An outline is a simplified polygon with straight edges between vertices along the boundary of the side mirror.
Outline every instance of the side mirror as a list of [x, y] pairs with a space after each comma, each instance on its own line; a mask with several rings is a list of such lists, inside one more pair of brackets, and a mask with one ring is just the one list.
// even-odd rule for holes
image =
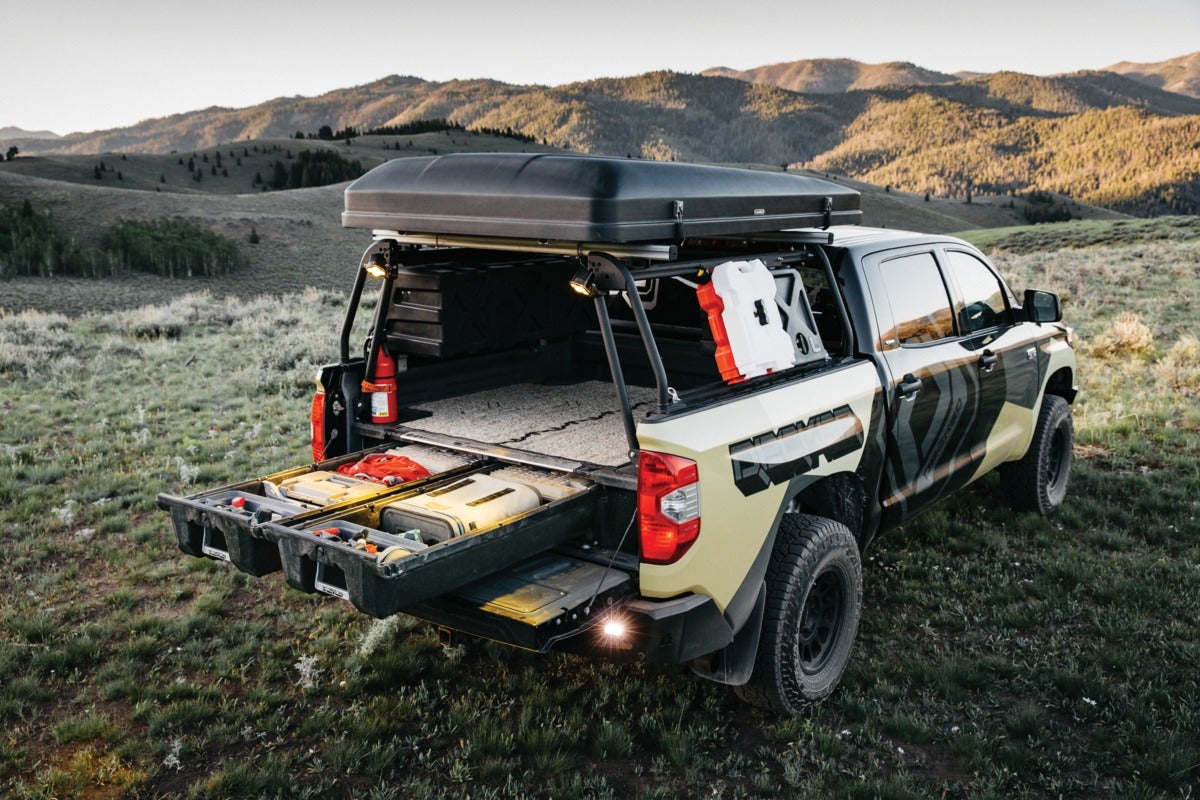
[[1062, 319], [1061, 301], [1058, 295], [1052, 292], [1032, 289], [1027, 289], [1024, 293], [1024, 310], [1028, 321], [1036, 323], [1044, 323], [1057, 322]]

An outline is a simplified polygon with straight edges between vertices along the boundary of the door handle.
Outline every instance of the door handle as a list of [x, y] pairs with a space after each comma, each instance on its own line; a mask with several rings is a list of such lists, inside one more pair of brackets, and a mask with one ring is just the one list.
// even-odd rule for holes
[[898, 389], [905, 401], [912, 401], [921, 388], [922, 381], [910, 373], [904, 376], [901, 382], [898, 386]]
[[994, 368], [999, 358], [990, 350], [984, 350], [979, 361], [982, 371], [989, 374]]

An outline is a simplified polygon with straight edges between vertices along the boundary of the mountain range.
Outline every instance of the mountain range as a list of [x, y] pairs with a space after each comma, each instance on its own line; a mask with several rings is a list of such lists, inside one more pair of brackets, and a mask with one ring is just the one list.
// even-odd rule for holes
[[903, 62], [870, 65], [844, 59], [800, 61], [743, 70], [715, 68], [698, 75], [664, 71], [623, 78], [605, 78], [559, 86], [513, 85], [490, 80], [436, 82], [399, 75], [313, 97], [278, 98], [246, 109], [208, 108], [145, 121], [129, 127], [60, 137], [16, 139], [23, 154], [188, 151], [228, 142], [313, 133], [320, 127], [368, 129], [443, 117], [469, 128], [509, 129], [545, 144], [583, 152], [678, 160], [808, 167], [914, 192], [967, 199], [974, 193], [1004, 194], [1042, 188], [1129, 213], [1200, 212], [1200, 52], [1156, 64], [1119, 63], [1106, 70], [1045, 77], [1006, 72], [983, 75], [948, 75]]

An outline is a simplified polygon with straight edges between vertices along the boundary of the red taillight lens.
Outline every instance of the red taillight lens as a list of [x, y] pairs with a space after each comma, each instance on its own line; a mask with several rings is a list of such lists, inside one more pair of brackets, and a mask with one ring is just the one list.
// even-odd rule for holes
[[676, 456], [642, 450], [638, 456], [638, 516], [642, 561], [653, 564], [670, 564], [682, 557], [698, 537], [700, 529], [700, 515], [698, 469], [694, 461]]
[[310, 430], [313, 459], [318, 462], [324, 460], [325, 446], [325, 428], [324, 423], [325, 401], [325, 392], [319, 390], [314, 395], [311, 406], [310, 417]]

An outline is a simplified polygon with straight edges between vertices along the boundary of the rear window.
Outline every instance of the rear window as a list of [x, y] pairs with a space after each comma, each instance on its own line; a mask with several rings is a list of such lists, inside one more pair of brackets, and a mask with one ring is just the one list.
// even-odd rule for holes
[[893, 315], [894, 329], [884, 336], [884, 340], [893, 340], [904, 346], [918, 345], [953, 336], [954, 330], [950, 299], [940, 271], [932, 253], [917, 253], [889, 259], [881, 264], [880, 271]]

